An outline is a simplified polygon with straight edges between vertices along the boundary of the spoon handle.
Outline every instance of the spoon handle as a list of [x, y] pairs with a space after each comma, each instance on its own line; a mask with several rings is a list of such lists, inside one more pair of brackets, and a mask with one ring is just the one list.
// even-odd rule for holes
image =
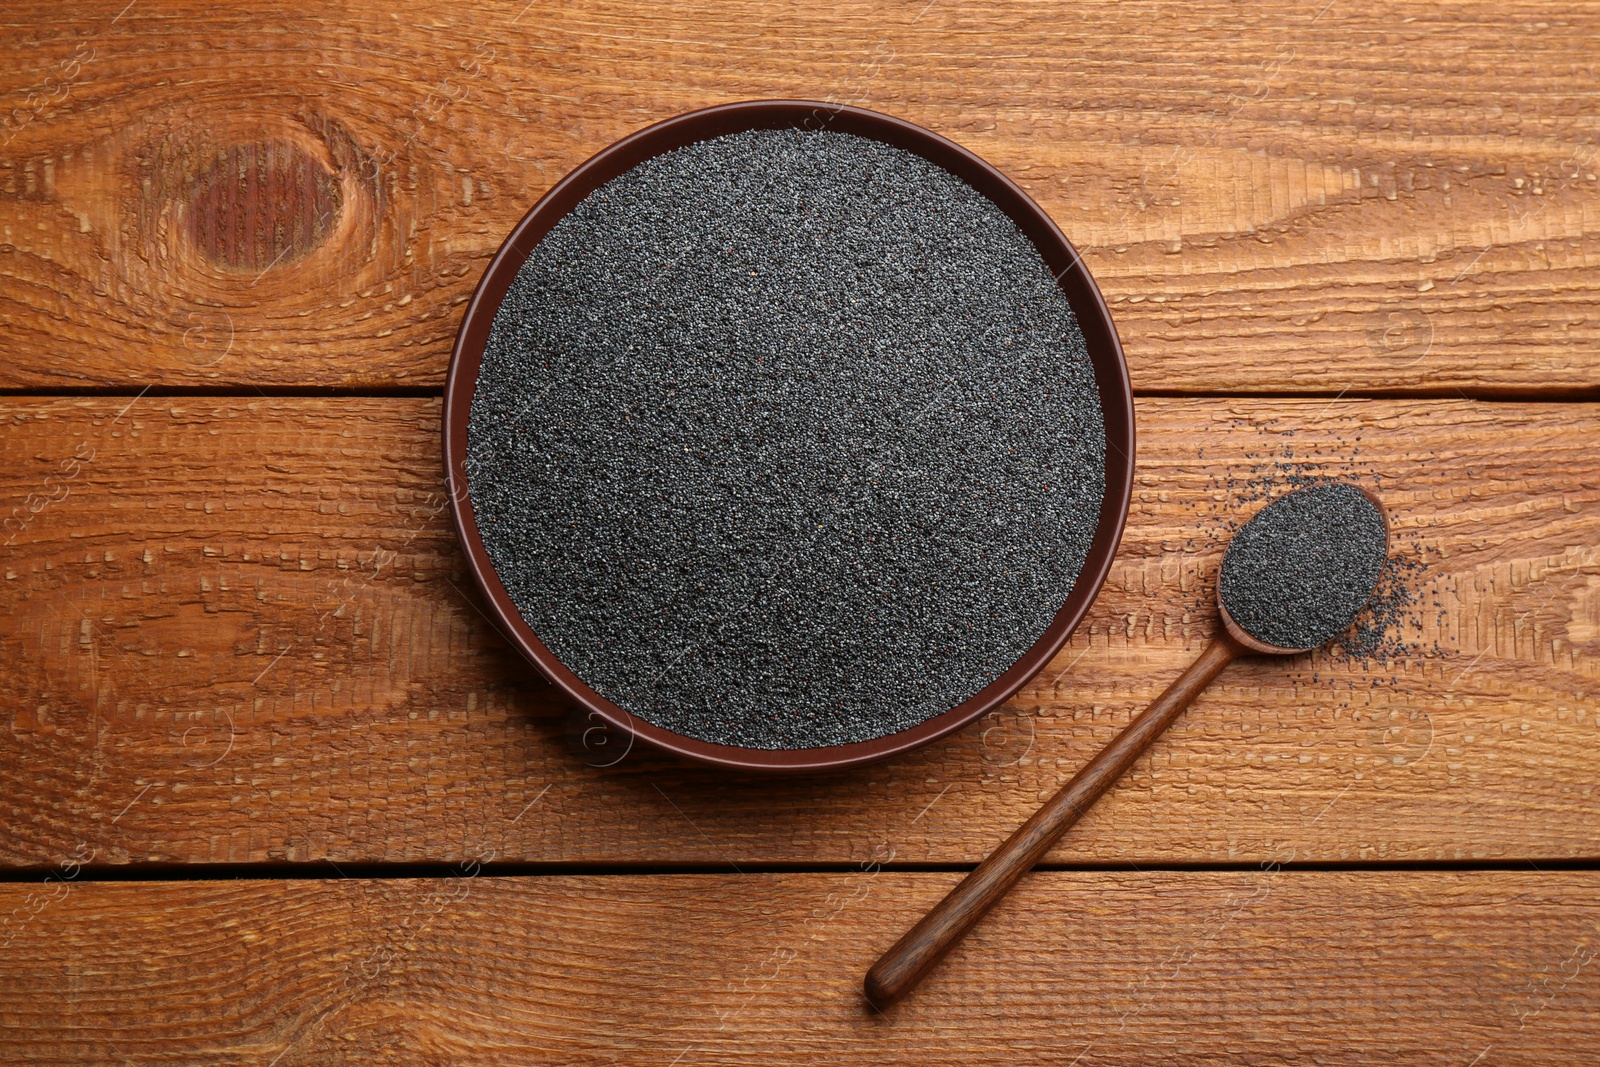
[[879, 959], [865, 976], [864, 991], [869, 1001], [882, 1009], [910, 991], [938, 961], [1009, 890], [1137, 759], [1195, 698], [1244, 649], [1224, 631], [1218, 634], [1190, 667], [1078, 773]]

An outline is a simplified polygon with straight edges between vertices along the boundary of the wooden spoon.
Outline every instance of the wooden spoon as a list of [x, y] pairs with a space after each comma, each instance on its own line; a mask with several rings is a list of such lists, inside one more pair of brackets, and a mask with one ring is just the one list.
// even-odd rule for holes
[[[1231, 661], [1244, 654], [1293, 655], [1312, 650], [1278, 647], [1254, 638], [1235, 622], [1221, 601], [1219, 588], [1219, 611], [1222, 628], [1194, 663], [1095, 757], [874, 964], [864, 980], [865, 996], [880, 1009], [889, 1006], [915, 987], [947, 951], [961, 939], [1143, 753]], [[1386, 548], [1390, 525], [1388, 515], [1376, 496], [1362, 488], [1384, 520]]]

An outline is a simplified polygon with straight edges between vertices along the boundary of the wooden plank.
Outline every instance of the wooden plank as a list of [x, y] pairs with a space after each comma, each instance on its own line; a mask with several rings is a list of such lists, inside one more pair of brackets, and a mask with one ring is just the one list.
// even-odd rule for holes
[[1035, 874], [910, 999], [882, 1016], [860, 1001], [859, 977], [896, 927], [935, 900], [955, 875], [895, 873], [506, 878], [461, 877], [420, 881], [307, 881], [5, 885], [0, 896], [11, 922], [0, 962], [0, 1016], [16, 1063], [300, 1064], [408, 1059], [436, 1064], [941, 1063], [1154, 1063], [1512, 1064], [1592, 1061], [1600, 1051], [1600, 978], [1596, 965], [1600, 876], [1592, 872], [1366, 873], [1298, 872]]
[[744, 98], [805, 95], [891, 111], [959, 140], [999, 165], [1039, 199], [1081, 249], [1113, 306], [1139, 388], [1150, 390], [1524, 392], [1563, 394], [1600, 387], [1598, 153], [1590, 98], [1600, 11], [1583, 4], [1450, 5], [1202, 2], [1173, 10], [1148, 2], [1073, 11], [1027, 2], [669, 4], [600, 0], [538, 6], [507, 0], [457, 9], [403, 0], [374, 9], [286, 0], [263, 11], [173, 0], [107, 4], [10, 12], [0, 55], [0, 310], [8, 335], [0, 387], [46, 389], [86, 386], [439, 386], [462, 305], [500, 239], [546, 188], [587, 156], [633, 130], [687, 109]]
[[102, 399], [9, 399], [0, 404], [0, 516], [9, 544], [0, 549], [0, 709], [0, 862], [46, 868], [83, 845], [101, 862], [446, 861], [488, 849], [507, 859], [574, 862], [855, 862], [887, 848], [902, 862], [974, 862], [1107, 740], [1195, 655], [1213, 626], [1212, 584], [1229, 517], [1248, 511], [1253, 482], [1284, 463], [1310, 463], [1380, 485], [1408, 555], [1427, 547], [1426, 612], [1414, 637], [1429, 653], [1367, 668], [1318, 658], [1236, 663], [1052, 855], [1073, 862], [1570, 858], [1600, 856], [1596, 713], [1600, 684], [1600, 412], [1588, 405], [1150, 399], [1139, 406], [1139, 484], [1118, 563], [1085, 624], [1057, 660], [1002, 713], [918, 754], [858, 772], [795, 780], [735, 778], [638, 753], [602, 770], [568, 753], [560, 705], [468, 602], [469, 583], [443, 511], [436, 399]]

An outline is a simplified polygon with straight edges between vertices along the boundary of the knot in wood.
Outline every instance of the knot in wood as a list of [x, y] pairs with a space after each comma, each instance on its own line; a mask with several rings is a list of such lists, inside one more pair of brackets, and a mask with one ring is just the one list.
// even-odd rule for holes
[[320, 162], [295, 145], [277, 140], [234, 145], [221, 150], [193, 179], [188, 194], [190, 236], [199, 250], [211, 261], [226, 268], [261, 271], [300, 259], [328, 236], [343, 202], [337, 178]]

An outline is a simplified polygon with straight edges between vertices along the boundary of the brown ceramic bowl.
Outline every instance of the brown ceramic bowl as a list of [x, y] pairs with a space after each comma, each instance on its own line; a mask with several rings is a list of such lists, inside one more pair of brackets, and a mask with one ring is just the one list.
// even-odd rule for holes
[[[955, 143], [903, 120], [854, 107], [787, 100], [734, 103], [686, 113], [636, 132], [593, 156], [546, 193], [510, 234], [486, 270], [465, 313], [453, 351], [444, 402], [443, 447], [455, 523], [471, 569], [500, 628], [541, 673], [585, 709], [628, 736], [685, 757], [730, 768], [758, 771], [812, 771], [867, 763], [909, 751], [959, 729], [1004, 702], [1044, 667], [1072, 634], [1104, 582], [1125, 525], [1130, 500], [1135, 442], [1131, 391], [1124, 356], [1105, 303], [1082, 260], [1048, 215], [1024, 192], [992, 166]], [[467, 488], [465, 469], [468, 418], [482, 356], [495, 313], [527, 256], [552, 227], [592, 191], [650, 157], [702, 140], [743, 130], [797, 127], [834, 130], [868, 137], [914, 152], [950, 171], [990, 198], [1028, 235], [1053, 271], [1079, 322], [1095, 370], [1107, 437], [1107, 469], [1099, 522], [1077, 584], [1041, 638], [1005, 672], [970, 699], [907, 730], [865, 742], [798, 750], [765, 750], [715, 744], [679, 735], [644, 721], [598, 694], [561, 663], [526, 623], [500, 581], [482, 543]]]

